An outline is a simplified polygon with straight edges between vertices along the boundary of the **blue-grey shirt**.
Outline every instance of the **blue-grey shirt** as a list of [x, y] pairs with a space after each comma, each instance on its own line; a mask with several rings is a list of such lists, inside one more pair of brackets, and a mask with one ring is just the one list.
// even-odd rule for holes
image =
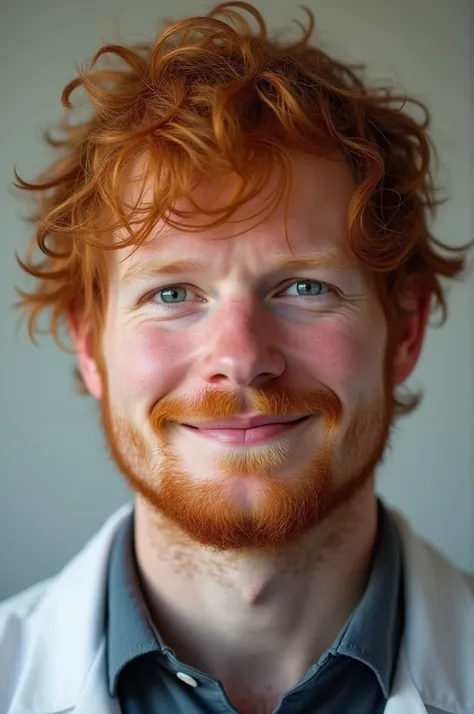
[[[379, 526], [371, 574], [362, 598], [333, 644], [308, 671], [296, 686], [284, 694], [273, 714], [340, 714], [345, 711], [354, 714], [379, 714], [383, 711], [390, 692], [403, 628], [403, 577], [401, 547], [398, 534], [383, 505], [379, 502]], [[122, 714], [235, 714], [235, 710], [228, 700], [220, 682], [210, 675], [195, 669], [178, 660], [174, 653], [161, 639], [149, 622], [141, 591], [134, 551], [132, 515], [125, 523], [119, 532], [113, 546], [109, 565], [107, 623], [107, 669], [110, 696], [119, 698]]]

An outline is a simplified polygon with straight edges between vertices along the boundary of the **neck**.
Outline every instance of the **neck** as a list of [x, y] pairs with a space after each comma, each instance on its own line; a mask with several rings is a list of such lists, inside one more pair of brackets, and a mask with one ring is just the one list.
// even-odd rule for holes
[[168, 522], [151, 510], [141, 498], [136, 499], [135, 546], [146, 599], [155, 624], [166, 644], [172, 648], [180, 660], [220, 679], [234, 704], [238, 703], [240, 711], [250, 711], [242, 699], [245, 694], [244, 681], [247, 685], [248, 696], [256, 700], [260, 691], [267, 692], [268, 706], [261, 706], [253, 711], [272, 711], [282, 693], [294, 685], [332, 643], [359, 601], [367, 583], [377, 528], [377, 506], [372, 483], [368, 483], [348, 502], [337, 509], [301, 541], [284, 550], [229, 553], [216, 553], [189, 541]]

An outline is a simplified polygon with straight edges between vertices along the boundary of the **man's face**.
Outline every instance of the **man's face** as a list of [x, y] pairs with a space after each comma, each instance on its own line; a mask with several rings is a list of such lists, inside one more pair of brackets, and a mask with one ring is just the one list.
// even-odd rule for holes
[[[111, 254], [110, 293], [103, 337], [102, 400], [106, 434], [116, 461], [136, 490], [195, 541], [220, 549], [252, 548], [283, 545], [300, 538], [365, 482], [382, 456], [391, 419], [391, 386], [386, 367], [387, 328], [385, 318], [370, 277], [351, 255], [346, 236], [347, 209], [353, 185], [348, 167], [342, 161], [295, 156], [295, 176], [287, 215], [288, 243], [286, 238], [283, 205], [256, 227], [255, 214], [265, 205], [265, 196], [253, 200], [236, 214], [244, 221], [189, 234], [166, 228], [134, 252], [124, 248]], [[200, 196], [216, 189], [207, 185]]]

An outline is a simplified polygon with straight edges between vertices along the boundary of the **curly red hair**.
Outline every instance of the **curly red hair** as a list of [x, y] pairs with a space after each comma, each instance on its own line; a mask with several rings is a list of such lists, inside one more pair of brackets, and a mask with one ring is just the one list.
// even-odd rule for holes
[[[314, 23], [312, 13], [301, 40], [290, 45], [269, 37], [262, 15], [246, 2], [221, 3], [205, 17], [194, 17], [168, 24], [152, 43], [138, 46], [105, 45], [94, 56], [90, 65], [64, 88], [61, 101], [67, 112], [59, 127], [59, 139], [47, 134], [47, 140], [57, 153], [57, 158], [35, 182], [24, 181], [16, 173], [17, 186], [33, 195], [36, 233], [21, 267], [37, 280], [31, 292], [20, 291], [20, 307], [27, 316], [30, 337], [39, 332], [38, 319], [45, 310], [50, 314], [49, 331], [59, 342], [59, 329], [73, 304], [79, 304], [99, 337], [107, 294], [106, 249], [112, 249], [111, 232], [125, 227], [128, 245], [141, 244], [159, 220], [186, 230], [201, 230], [204, 224], [192, 225], [193, 216], [208, 216], [207, 226], [228, 222], [237, 208], [268, 186], [271, 175], [277, 168], [280, 182], [273, 196], [275, 204], [287, 195], [291, 184], [291, 150], [321, 155], [342, 152], [352, 170], [356, 185], [349, 208], [347, 234], [353, 253], [375, 272], [392, 327], [400, 316], [398, 300], [408, 274], [418, 273], [445, 317], [446, 306], [441, 277], [455, 278], [463, 269], [465, 256], [438, 242], [428, 227], [439, 202], [431, 171], [433, 150], [428, 135], [429, 112], [421, 102], [398, 95], [387, 88], [368, 88], [360, 69], [337, 61], [310, 42]], [[190, 194], [199, 181], [220, 171], [233, 173], [239, 180], [231, 201], [217, 210], [196, 204]], [[123, 189], [138, 158], [145, 159], [143, 177], [152, 182], [152, 201], [145, 205], [124, 203]], [[80, 86], [86, 91], [91, 111], [86, 120], [75, 123], [71, 95]], [[100, 70], [96, 63], [105, 56], [121, 64]], [[255, 34], [239, 9], [249, 12], [259, 27]], [[187, 196], [191, 210], [177, 211], [176, 201]], [[419, 120], [404, 109], [409, 104], [422, 112]], [[40, 261], [34, 258], [39, 247]]]

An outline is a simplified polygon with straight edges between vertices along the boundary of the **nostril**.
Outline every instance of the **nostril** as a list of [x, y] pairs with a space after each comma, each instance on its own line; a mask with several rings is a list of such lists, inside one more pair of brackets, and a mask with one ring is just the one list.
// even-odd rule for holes
[[215, 374], [210, 377], [209, 380], [212, 383], [216, 383], [218, 384], [222, 382], [228, 382], [233, 380], [228, 376], [224, 374]]

